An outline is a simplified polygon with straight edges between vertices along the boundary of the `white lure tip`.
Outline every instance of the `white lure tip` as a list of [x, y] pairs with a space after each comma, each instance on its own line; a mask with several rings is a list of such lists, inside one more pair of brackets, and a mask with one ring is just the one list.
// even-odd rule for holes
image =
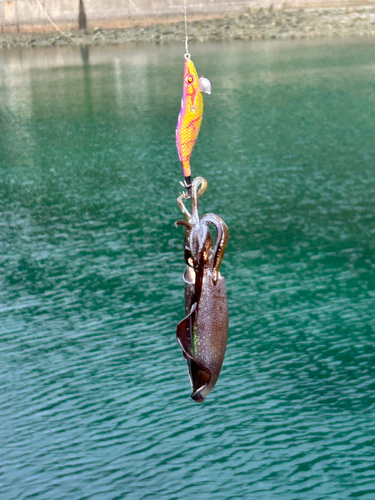
[[199, 85], [201, 92], [209, 94], [211, 94], [211, 83], [207, 78], [201, 77], [199, 83]]

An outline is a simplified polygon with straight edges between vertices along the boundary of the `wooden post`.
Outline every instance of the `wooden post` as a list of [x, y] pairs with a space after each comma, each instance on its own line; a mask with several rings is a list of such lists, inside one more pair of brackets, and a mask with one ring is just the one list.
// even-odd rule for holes
[[5, 31], [5, 16], [4, 1], [6, 0], [0, 0], [0, 29], [1, 31]]
[[16, 20], [17, 32], [21, 31], [20, 30], [19, 21], [18, 4], [18, 0], [15, 0], [15, 4]]
[[78, 20], [79, 24], [79, 29], [82, 30], [86, 30], [87, 28], [87, 20], [86, 16], [85, 11], [83, 0], [79, 0], [79, 16]]

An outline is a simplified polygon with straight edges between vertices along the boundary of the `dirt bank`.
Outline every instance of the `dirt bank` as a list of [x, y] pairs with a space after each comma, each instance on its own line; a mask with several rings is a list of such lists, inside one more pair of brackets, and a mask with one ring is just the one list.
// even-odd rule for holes
[[[237, 39], [248, 40], [271, 39], [296, 39], [320, 37], [369, 36], [375, 36], [375, 7], [363, 7], [359, 8], [335, 8], [296, 10], [261, 10], [234, 16], [227, 15], [218, 17], [194, 19], [189, 22], [189, 40], [224, 40]], [[126, 25], [121, 26], [115, 21], [111, 24], [108, 20], [86, 32], [75, 31], [67, 29], [62, 34], [55, 31], [47, 31], [39, 29], [33, 32], [0, 32], [0, 47], [67, 45], [93, 45], [116, 44], [141, 41], [160, 43], [172, 41], [182, 41], [184, 37], [184, 23], [171, 18], [162, 20], [156, 23], [152, 20], [126, 20]]]

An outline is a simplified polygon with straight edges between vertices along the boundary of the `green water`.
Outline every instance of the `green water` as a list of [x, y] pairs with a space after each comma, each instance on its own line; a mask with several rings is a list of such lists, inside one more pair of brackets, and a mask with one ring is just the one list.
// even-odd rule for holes
[[208, 189], [201, 201], [202, 212], [217, 212], [229, 225], [230, 240], [221, 270], [227, 281], [230, 315], [229, 341], [223, 369], [216, 388], [201, 406], [191, 400], [186, 364], [175, 339], [175, 326], [183, 316], [183, 232], [172, 225], [181, 216], [176, 203], [181, 175], [174, 142], [174, 131], [181, 100], [183, 45], [97, 48], [81, 53], [79, 48], [0, 51], [0, 319], [0, 498], [6, 500], [36, 499], [99, 500], [132, 499], [298, 500], [375, 498], [375, 256], [375, 54], [372, 40], [308, 44], [299, 42], [203, 44], [190, 47], [198, 72], [212, 80], [213, 94], [206, 98], [202, 130], [192, 157], [193, 174], [207, 177]]

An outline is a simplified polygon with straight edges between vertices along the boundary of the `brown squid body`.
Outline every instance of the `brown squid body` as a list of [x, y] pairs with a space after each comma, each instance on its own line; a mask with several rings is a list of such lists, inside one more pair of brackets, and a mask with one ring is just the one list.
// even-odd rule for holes
[[[192, 211], [190, 215], [183, 202], [188, 197], [187, 193], [182, 194], [177, 200], [186, 220], [177, 222], [176, 225], [185, 225], [185, 259], [187, 266], [184, 274], [185, 288], [185, 312], [186, 316], [177, 326], [177, 338], [188, 364], [189, 373], [193, 392], [191, 397], [198, 402], [202, 402], [213, 388], [219, 376], [225, 353], [228, 331], [228, 311], [225, 280], [219, 272], [228, 239], [228, 229], [223, 220], [215, 214], [206, 214], [199, 220], [198, 205], [199, 196], [206, 190], [207, 182], [203, 177], [197, 177], [192, 184]], [[216, 230], [216, 241], [214, 246], [211, 236], [209, 226], [214, 226]]]

